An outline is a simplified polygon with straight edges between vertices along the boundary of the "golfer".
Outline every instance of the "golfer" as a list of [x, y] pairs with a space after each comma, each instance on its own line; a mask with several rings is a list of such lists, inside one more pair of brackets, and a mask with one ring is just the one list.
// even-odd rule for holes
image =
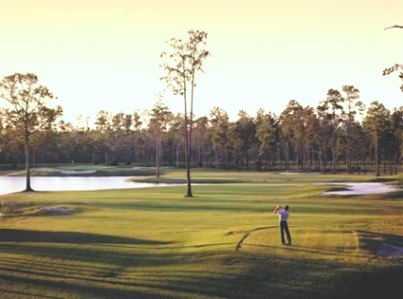
[[[289, 216], [289, 206], [287, 205], [283, 208], [280, 206], [276, 206], [275, 210], [274, 208], [274, 213], [278, 214], [279, 216], [280, 229], [281, 239], [282, 244], [292, 245], [291, 244], [291, 236], [289, 230], [287, 221]], [[286, 234], [288, 243], [285, 242], [284, 233]]]

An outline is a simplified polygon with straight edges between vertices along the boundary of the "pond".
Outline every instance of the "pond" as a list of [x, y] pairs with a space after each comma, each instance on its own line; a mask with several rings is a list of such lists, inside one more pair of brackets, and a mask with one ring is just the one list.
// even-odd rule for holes
[[[125, 189], [138, 188], [155, 187], [172, 186], [172, 184], [139, 183], [130, 181], [130, 177], [124, 176], [94, 177], [53, 177], [48, 176], [44, 177], [31, 177], [31, 187], [36, 191], [82, 191], [93, 190], [116, 189]], [[0, 176], [0, 195], [10, 193], [23, 191], [25, 189], [26, 177], [20, 177]]]
[[346, 190], [337, 190], [324, 192], [325, 195], [358, 195], [373, 194], [377, 194], [393, 192], [402, 190], [395, 186], [387, 185], [383, 183], [375, 182], [356, 183], [346, 182], [340, 182], [336, 183], [322, 183], [328, 185], [328, 184], [344, 186]]

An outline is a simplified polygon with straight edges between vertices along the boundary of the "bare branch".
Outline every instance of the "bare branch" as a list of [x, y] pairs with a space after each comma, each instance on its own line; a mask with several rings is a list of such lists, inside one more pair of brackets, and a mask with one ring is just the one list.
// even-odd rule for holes
[[389, 29], [396, 28], [403, 29], [403, 26], [399, 25], [394, 25], [392, 26], [387, 27], [383, 30], [387, 30]]

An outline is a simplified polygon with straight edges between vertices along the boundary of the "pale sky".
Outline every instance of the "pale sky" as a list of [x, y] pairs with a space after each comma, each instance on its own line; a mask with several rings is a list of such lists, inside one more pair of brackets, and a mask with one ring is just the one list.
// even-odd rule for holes
[[[156, 101], [156, 94], [166, 87], [159, 79], [162, 75], [160, 53], [166, 49], [166, 41], [173, 37], [185, 37], [189, 28], [208, 31], [207, 48], [212, 54], [205, 63], [205, 73], [199, 75], [195, 96], [195, 115], [200, 116], [207, 115], [214, 106], [222, 108], [234, 119], [241, 108], [254, 117], [259, 108], [279, 114], [292, 98], [304, 105], [316, 106], [326, 95], [328, 88], [341, 89], [341, 85], [350, 84], [360, 89], [362, 102], [368, 104], [374, 100], [382, 101], [388, 109], [403, 105], [403, 95], [399, 88], [401, 83], [397, 73], [382, 77], [382, 70], [396, 63], [403, 63], [403, 29], [384, 30], [385, 27], [397, 24], [403, 25], [403, 0], [246, 0], [186, 0], [71, 0], [67, 1], [49, 0], [0, 0], [0, 76], [30, 72], [37, 74], [41, 83], [49, 88], [58, 98], [57, 102], [64, 110], [64, 119], [74, 123], [77, 115], [90, 116], [92, 123], [97, 112], [102, 109], [112, 112], [132, 113], [137, 110], [151, 109]], [[183, 112], [183, 100], [165, 90], [165, 102], [173, 112]]]

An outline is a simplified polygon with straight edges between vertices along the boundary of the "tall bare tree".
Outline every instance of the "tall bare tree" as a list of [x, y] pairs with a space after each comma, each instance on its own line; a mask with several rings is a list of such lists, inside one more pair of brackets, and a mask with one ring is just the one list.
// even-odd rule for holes
[[344, 114], [345, 118], [346, 137], [347, 155], [347, 170], [349, 174], [352, 172], [351, 151], [352, 145], [352, 140], [351, 140], [353, 124], [354, 123], [356, 114], [362, 112], [365, 108], [363, 103], [359, 99], [359, 90], [351, 85], [345, 85], [341, 88], [345, 95], [344, 100], [346, 104], [346, 110]]
[[329, 109], [329, 117], [331, 122], [332, 128], [332, 153], [333, 173], [336, 173], [336, 168], [338, 148], [337, 149], [338, 141], [338, 137], [337, 130], [339, 125], [342, 120], [341, 116], [343, 113], [343, 108], [342, 104], [344, 100], [339, 91], [334, 89], [329, 89], [327, 94], [327, 98], [325, 102]]
[[[161, 57], [168, 59], [162, 65], [163, 69], [167, 72], [167, 76], [163, 78], [171, 89], [174, 95], [182, 95], [184, 102], [185, 139], [185, 154], [186, 166], [187, 188], [187, 196], [192, 197], [190, 166], [191, 142], [193, 122], [193, 113], [194, 91], [196, 84], [196, 73], [203, 70], [202, 68], [204, 60], [209, 56], [209, 52], [204, 47], [206, 44], [207, 32], [196, 30], [188, 30], [188, 40], [173, 38], [168, 42], [171, 49], [171, 53], [162, 52]], [[190, 114], [188, 111], [188, 93], [190, 93]], [[190, 92], [188, 89], [188, 84], [190, 84]]]
[[62, 114], [62, 110], [59, 106], [54, 109], [46, 107], [46, 101], [55, 98], [48, 88], [40, 84], [37, 76], [31, 73], [24, 74], [17, 73], [4, 77], [0, 82], [0, 98], [8, 102], [7, 115], [16, 131], [16, 138], [24, 145], [26, 176], [26, 186], [25, 191], [32, 191], [30, 179], [30, 155], [31, 137], [35, 132], [45, 128], [49, 128], [49, 123], [53, 122], [57, 117]]

